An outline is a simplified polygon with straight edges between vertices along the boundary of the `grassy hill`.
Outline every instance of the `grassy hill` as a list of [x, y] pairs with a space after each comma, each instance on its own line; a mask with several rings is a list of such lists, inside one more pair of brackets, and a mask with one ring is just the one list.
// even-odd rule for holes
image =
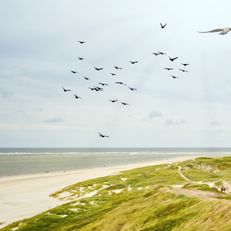
[[[69, 186], [51, 195], [65, 202], [64, 204], [28, 219], [23, 220], [10, 225], [0, 230], [35, 231], [74, 231], [72, 230], [85, 231], [91, 230], [98, 231], [117, 231], [121, 230], [125, 231], [148, 231], [189, 230], [193, 231], [202, 230], [212, 230], [227, 231], [231, 229], [231, 157], [224, 157], [222, 158], [201, 158], [168, 165], [160, 165], [136, 169], [123, 172], [120, 174], [86, 181]], [[220, 193], [222, 187], [226, 190]]]

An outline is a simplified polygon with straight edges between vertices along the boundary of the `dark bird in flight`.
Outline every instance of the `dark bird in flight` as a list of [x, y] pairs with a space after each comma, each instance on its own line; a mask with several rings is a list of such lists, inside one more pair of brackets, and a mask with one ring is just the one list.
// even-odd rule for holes
[[114, 69], [121, 70], [124, 68], [118, 66], [113, 66], [116, 68]]
[[108, 86], [108, 84], [106, 83], [99, 82], [99, 85], [104, 86]]
[[98, 91], [103, 91], [103, 88], [97, 86], [96, 88], [95, 86], [95, 90]]
[[97, 87], [89, 87], [90, 90], [95, 91], [99, 91]]
[[131, 91], [133, 91], [138, 90], [136, 88], [128, 87]]
[[164, 24], [160, 23], [161, 28], [164, 29], [166, 27], [167, 23]]
[[93, 68], [97, 71], [100, 71], [104, 69], [102, 68], [95, 67]]
[[162, 52], [158, 52], [159, 55], [166, 55], [166, 53]]
[[101, 134], [103, 133], [98, 132], [99, 136], [102, 138], [108, 138], [110, 136], [106, 135]]
[[155, 53], [151, 53], [157, 56], [160, 55], [166, 55], [166, 53], [162, 52], [153, 52]]
[[174, 58], [169, 57], [169, 60], [173, 62], [174, 60], [178, 59], [178, 57], [174, 57]]
[[125, 102], [121, 102], [121, 104], [125, 106], [129, 105], [129, 104]]
[[77, 57], [79, 61], [80, 59], [80, 61], [83, 60], [85, 59], [81, 57]]
[[179, 78], [179, 77], [172, 75], [170, 76], [175, 79], [178, 78]]
[[184, 69], [180, 69], [179, 67], [179, 70], [183, 72], [188, 72], [188, 71]]
[[84, 76], [83, 78], [86, 80], [89, 80], [89, 78]]
[[182, 65], [186, 67], [187, 66], [190, 64], [186, 63], [181, 63]]
[[85, 41], [77, 41], [81, 44], [85, 44], [87, 42]]
[[169, 71], [175, 69], [173, 68], [165, 67], [164, 69]]
[[109, 73], [113, 76], [115, 76], [117, 74], [115, 73]]
[[130, 61], [131, 64], [137, 64], [139, 62], [137, 61]]
[[74, 74], [79, 73], [77, 72], [72, 70], [70, 71]]
[[74, 97], [77, 99], [82, 99], [82, 98], [78, 96], [75, 94], [74, 93]]
[[112, 99], [108, 100], [111, 101], [113, 103], [117, 102], [118, 100], [117, 99], [111, 100]]
[[125, 85], [126, 87], [126, 84], [122, 82], [118, 81], [114, 83], [116, 84]]
[[99, 87], [89, 87], [90, 90], [95, 91], [103, 91], [103, 88]]
[[227, 34], [230, 30], [231, 32], [231, 28], [227, 27], [228, 28], [221, 28], [208, 31], [199, 32], [201, 31], [198, 32], [201, 33], [208, 33], [221, 32], [218, 34], [222, 35], [224, 35]]
[[69, 89], [65, 89], [63, 86], [62, 88], [64, 92], [72, 91]]

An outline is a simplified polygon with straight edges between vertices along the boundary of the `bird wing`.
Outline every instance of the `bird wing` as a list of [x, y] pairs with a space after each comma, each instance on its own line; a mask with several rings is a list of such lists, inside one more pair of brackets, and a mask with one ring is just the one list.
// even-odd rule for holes
[[198, 33], [207, 33], [220, 32], [224, 30], [222, 29], [213, 29], [215, 30], [205, 31], [198, 31]]

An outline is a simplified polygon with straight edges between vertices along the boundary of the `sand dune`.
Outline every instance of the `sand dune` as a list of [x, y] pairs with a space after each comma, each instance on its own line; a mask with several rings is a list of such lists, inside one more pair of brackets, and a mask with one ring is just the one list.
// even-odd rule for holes
[[25, 175], [5, 177], [0, 178], [0, 223], [2, 222], [4, 226], [15, 221], [26, 218], [47, 210], [61, 204], [65, 202], [49, 197], [50, 194], [66, 186], [89, 179], [115, 174], [121, 171], [144, 166], [153, 165], [164, 163], [170, 163], [184, 160], [193, 158], [188, 156], [183, 157], [159, 161], [144, 163], [127, 165], [121, 166], [107, 167], [74, 171], [62, 172], [48, 173]]

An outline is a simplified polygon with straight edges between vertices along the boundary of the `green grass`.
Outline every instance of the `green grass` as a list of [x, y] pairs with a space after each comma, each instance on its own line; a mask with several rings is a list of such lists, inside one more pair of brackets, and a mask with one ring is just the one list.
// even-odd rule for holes
[[195, 189], [199, 190], [212, 192], [219, 193], [221, 192], [219, 191], [218, 190], [218, 189], [214, 187], [211, 187], [207, 184], [198, 184], [188, 183], [184, 185], [183, 188], [190, 189]]
[[230, 172], [231, 166], [231, 157], [224, 157], [222, 158], [197, 158], [193, 161], [191, 160], [183, 162], [182, 165], [184, 174], [190, 179], [194, 181], [213, 181], [226, 180], [230, 180], [231, 178], [231, 170]]
[[[194, 181], [213, 182], [219, 185], [226, 181], [231, 182], [231, 157], [215, 158], [197, 158], [197, 159], [169, 165], [160, 165], [135, 169], [123, 172], [118, 175], [115, 175], [89, 180], [69, 186], [53, 194], [52, 197], [69, 199], [69, 202], [28, 219], [23, 220], [9, 225], [1, 230], [8, 231], [15, 227], [19, 231], [71, 231], [75, 230], [82, 231], [120, 231], [118, 230], [127, 231], [143, 231], [198, 230], [230, 230], [231, 224], [231, 206], [230, 195], [222, 194], [215, 188], [211, 188], [205, 183], [186, 182], [178, 173], [178, 165], [182, 166], [182, 172], [190, 179]], [[212, 191], [219, 197], [208, 200], [198, 197], [198, 198], [187, 195], [178, 195], [171, 187], [175, 185], [182, 185], [185, 189], [195, 190]], [[94, 192], [94, 196], [81, 199], [78, 198]]]

